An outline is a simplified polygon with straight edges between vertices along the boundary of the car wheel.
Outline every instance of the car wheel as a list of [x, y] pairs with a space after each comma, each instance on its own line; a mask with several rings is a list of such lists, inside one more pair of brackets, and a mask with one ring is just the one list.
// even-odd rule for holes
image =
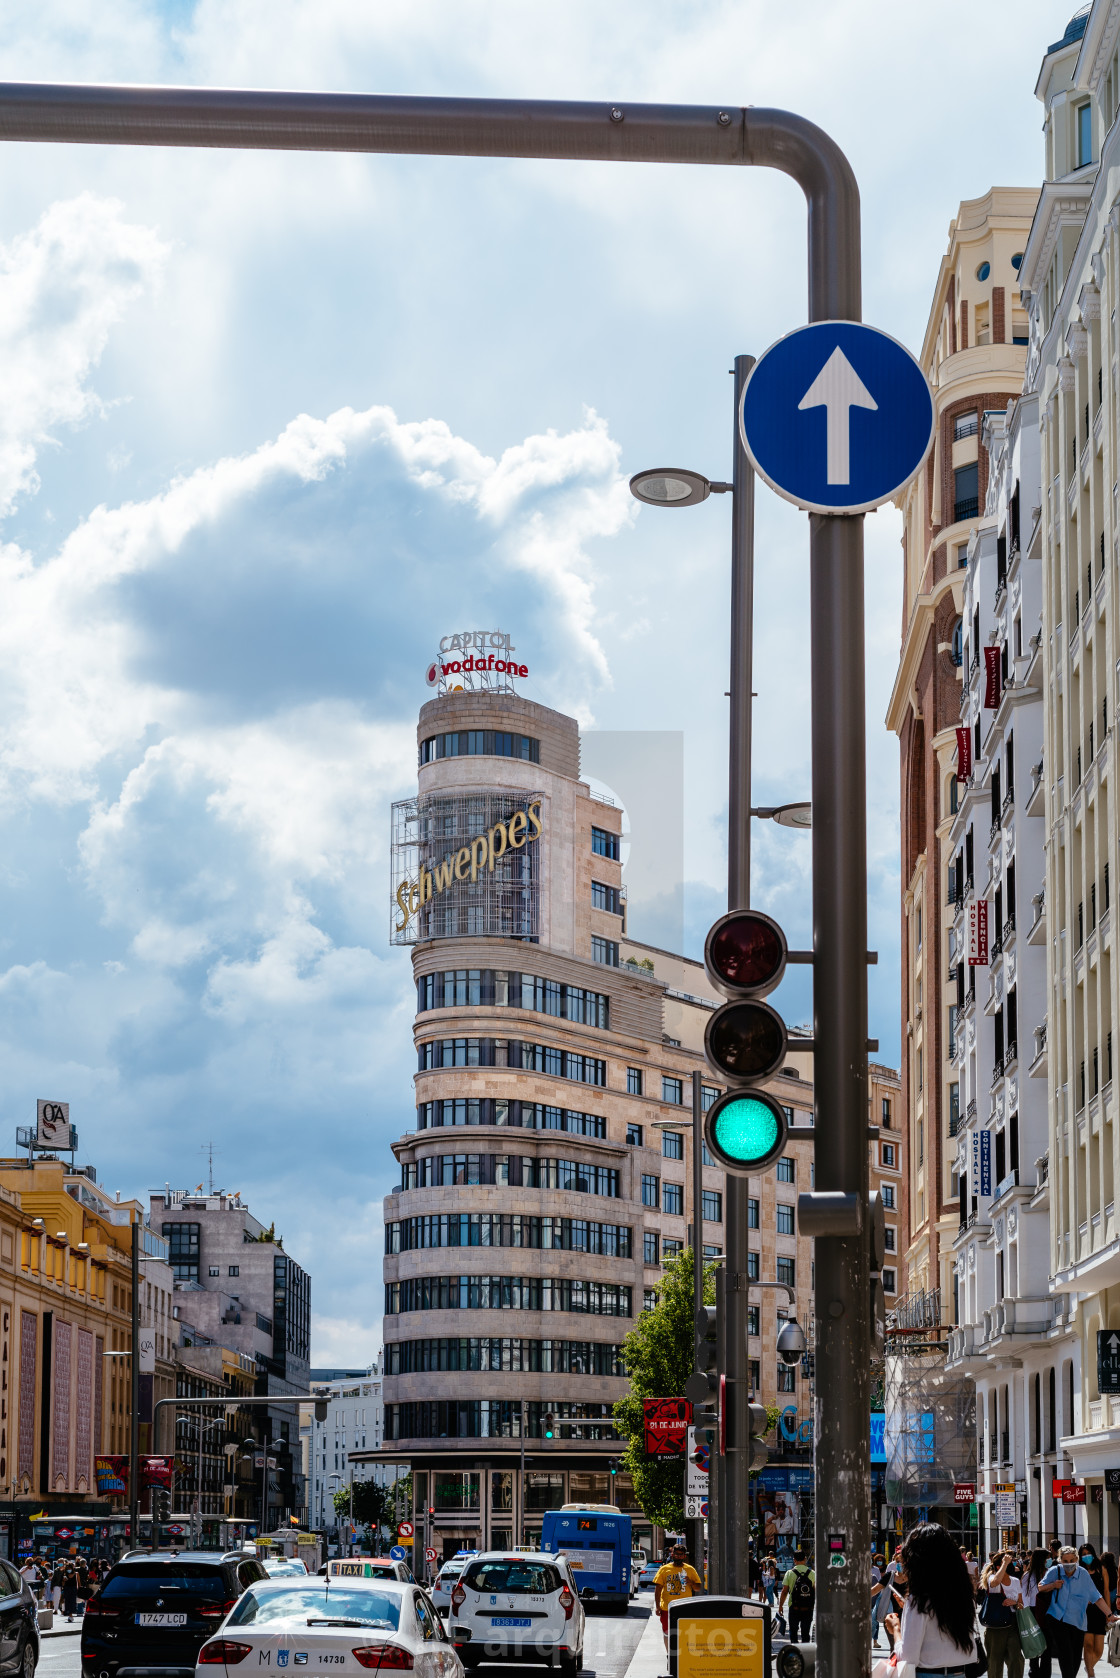
[[36, 1664], [36, 1653], [31, 1637], [26, 1637], [19, 1655], [17, 1670], [20, 1678], [35, 1678]]
[[561, 1678], [577, 1678], [580, 1663], [576, 1657], [560, 1658], [559, 1667]]

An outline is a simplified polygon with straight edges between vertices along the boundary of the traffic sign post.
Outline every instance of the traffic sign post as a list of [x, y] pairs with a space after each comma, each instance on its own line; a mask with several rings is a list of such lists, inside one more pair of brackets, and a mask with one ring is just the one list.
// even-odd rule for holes
[[[807, 201], [809, 310], [812, 323], [858, 323], [861, 311], [860, 205], [856, 181], [846, 157], [824, 131], [793, 113], [767, 109], [430, 98], [221, 89], [89, 87], [45, 84], [0, 84], [0, 140], [521, 157], [773, 167], [800, 183]], [[848, 470], [863, 460], [860, 425], [878, 410], [868, 409], [838, 362], [814, 391], [824, 359], [796, 396], [797, 411], [819, 425], [812, 484], [772, 477], [787, 496], [819, 511], [810, 524], [815, 1150], [817, 1189], [853, 1205], [861, 1227], [867, 1200], [867, 1081], [865, 749], [863, 533], [860, 518], [834, 515], [873, 502], [861, 479], [843, 487], [839, 409], [848, 415]], [[817, 1652], [822, 1678], [866, 1672], [870, 1642], [870, 1263], [864, 1233], [840, 1219], [835, 1235], [816, 1227], [818, 1341], [816, 1422]], [[746, 906], [749, 875], [750, 593], [754, 479], [745, 452], [736, 448], [732, 594], [731, 769], [729, 807], [729, 908]], [[729, 1284], [746, 1271], [747, 1179], [728, 1177], [725, 1267]], [[727, 1478], [729, 1564], [747, 1573], [747, 1478], [737, 1470]], [[746, 1373], [745, 1289], [735, 1288], [725, 1367], [735, 1392]], [[827, 1565], [824, 1535], [843, 1537], [851, 1565], [831, 1572]], [[751, 360], [736, 360], [736, 412]], [[859, 362], [844, 354], [877, 404], [880, 399]], [[748, 422], [763, 473], [774, 468]]]

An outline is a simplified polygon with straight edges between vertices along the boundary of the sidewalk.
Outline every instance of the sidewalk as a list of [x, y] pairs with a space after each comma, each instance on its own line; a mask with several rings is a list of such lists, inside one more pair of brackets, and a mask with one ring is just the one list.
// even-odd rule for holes
[[668, 1659], [659, 1617], [656, 1611], [652, 1611], [625, 1674], [625, 1678], [661, 1678], [668, 1670]]

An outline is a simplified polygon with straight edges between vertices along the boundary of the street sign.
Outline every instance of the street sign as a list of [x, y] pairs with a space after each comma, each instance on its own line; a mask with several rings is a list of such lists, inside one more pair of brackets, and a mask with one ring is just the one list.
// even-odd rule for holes
[[414, 1527], [412, 1522], [408, 1521], [400, 1521], [398, 1528], [398, 1536], [411, 1538], [414, 1534]]
[[1112, 1330], [1104, 1330], [1097, 1333], [1097, 1355], [1098, 1389], [1101, 1394], [1120, 1394], [1120, 1334]]
[[[709, 1491], [709, 1476], [710, 1448], [704, 1440], [698, 1443], [695, 1427], [689, 1427], [687, 1431], [686, 1475], [686, 1497], [690, 1496], [697, 1499], [706, 1499]], [[693, 1519], [698, 1517], [690, 1515], [686, 1518]]]
[[957, 1482], [954, 1486], [954, 1504], [971, 1504], [976, 1502], [976, 1488], [975, 1483]]
[[714, 1595], [669, 1603], [669, 1671], [672, 1678], [763, 1678], [771, 1671], [770, 1612], [769, 1605], [726, 1596]]
[[407, 1552], [405, 1548], [399, 1545], [393, 1545], [390, 1550], [390, 1556], [393, 1561], [403, 1561], [407, 1559]]
[[908, 350], [888, 334], [857, 322], [825, 321], [799, 328], [770, 347], [757, 362], [744, 389], [740, 412], [741, 438], [756, 470], [776, 492], [806, 510], [824, 513], [857, 513], [872, 510], [903, 488], [920, 468], [932, 445], [934, 430], [933, 396], [923, 371]]
[[996, 1524], [1000, 1529], [1019, 1525], [1019, 1500], [1014, 1492], [999, 1491], [996, 1495], [995, 1501], [996, 1509]]
[[707, 1518], [708, 1510], [708, 1499], [695, 1494], [685, 1493], [685, 1520], [695, 1520]]
[[436, 1562], [438, 1554], [436, 1548], [428, 1546], [425, 1550], [425, 1558], [430, 1563]]

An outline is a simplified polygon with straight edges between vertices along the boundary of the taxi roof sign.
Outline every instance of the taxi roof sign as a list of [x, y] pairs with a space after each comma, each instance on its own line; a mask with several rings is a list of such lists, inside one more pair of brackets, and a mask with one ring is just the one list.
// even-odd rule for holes
[[327, 1578], [337, 1577], [350, 1578], [374, 1578], [383, 1581], [387, 1571], [393, 1566], [389, 1560], [376, 1561], [359, 1559], [335, 1559], [327, 1563]]

